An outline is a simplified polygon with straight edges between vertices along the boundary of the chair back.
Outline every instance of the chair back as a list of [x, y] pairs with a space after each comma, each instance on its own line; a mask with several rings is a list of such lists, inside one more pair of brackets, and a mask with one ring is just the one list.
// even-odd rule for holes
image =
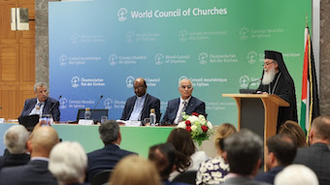
[[91, 181], [91, 185], [104, 185], [108, 183], [112, 170], [106, 170], [102, 171], [93, 176]]
[[180, 174], [174, 178], [172, 182], [180, 182], [188, 184], [195, 185], [196, 183], [196, 177], [197, 171], [195, 170], [189, 170], [191, 171], [186, 171]]

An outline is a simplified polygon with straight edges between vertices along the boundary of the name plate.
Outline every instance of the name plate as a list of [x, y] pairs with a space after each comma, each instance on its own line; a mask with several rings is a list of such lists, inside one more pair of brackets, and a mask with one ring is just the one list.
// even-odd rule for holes
[[4, 118], [0, 118], [0, 123], [4, 123], [5, 119]]
[[141, 126], [141, 121], [125, 121], [125, 126], [135, 126], [136, 127]]
[[81, 125], [93, 125], [94, 123], [94, 121], [93, 120], [79, 119], [78, 124]]

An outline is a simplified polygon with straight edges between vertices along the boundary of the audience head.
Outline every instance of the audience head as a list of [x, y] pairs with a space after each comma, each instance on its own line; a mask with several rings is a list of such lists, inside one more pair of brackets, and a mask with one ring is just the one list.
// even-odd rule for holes
[[59, 138], [56, 130], [50, 126], [43, 126], [39, 127], [35, 127], [32, 134], [31, 134], [30, 138], [27, 143], [29, 149], [31, 153], [31, 158], [34, 157], [44, 157], [49, 158], [49, 155], [52, 148], [59, 142]]
[[297, 148], [293, 141], [290, 137], [283, 135], [276, 135], [267, 139], [266, 145], [267, 145], [266, 151], [267, 155], [265, 160], [266, 166], [267, 164], [268, 169], [272, 169], [273, 167], [280, 166], [285, 166], [290, 165], [293, 161], [295, 157], [297, 149]]
[[83, 183], [85, 179], [85, 173], [87, 166], [87, 156], [82, 146], [77, 142], [63, 142], [58, 144], [51, 150], [49, 163], [48, 168], [58, 181], [60, 185], [63, 185], [73, 183]]
[[168, 179], [170, 174], [174, 169], [175, 168], [176, 156], [176, 151], [174, 147], [171, 143], [163, 143], [165, 144], [160, 144], [150, 147], [149, 152], [149, 160], [153, 162], [155, 164], [158, 171], [163, 181]]
[[160, 177], [157, 170], [155, 166], [152, 162], [135, 155], [129, 155], [121, 160], [115, 167], [114, 170], [111, 175], [109, 185], [159, 185], [161, 184], [160, 179]]
[[176, 155], [177, 159], [176, 164], [176, 170], [180, 172], [184, 172], [189, 166], [191, 164], [191, 160], [190, 156], [195, 153], [196, 149], [196, 148], [190, 134], [186, 129], [180, 128], [174, 128], [169, 135], [167, 139], [167, 143], [171, 143], [174, 147], [176, 151]]
[[310, 134], [310, 140], [311, 144], [313, 144], [317, 142], [322, 142], [328, 145], [330, 144], [330, 117], [328, 116], [319, 116], [313, 120], [312, 126]]
[[11, 154], [21, 154], [27, 152], [27, 147], [26, 145], [29, 138], [29, 133], [23, 125], [14, 125], [7, 130], [4, 135], [4, 143]]
[[191, 95], [193, 91], [193, 85], [189, 79], [183, 79], [179, 82], [179, 85], [178, 89], [181, 95], [181, 98], [185, 100], [189, 98]]
[[246, 129], [240, 129], [242, 130], [225, 139], [225, 157], [229, 164], [230, 168], [230, 172], [235, 173], [246, 176], [251, 175], [255, 176], [259, 167], [261, 164], [261, 158], [263, 142], [259, 136], [251, 131]]
[[306, 139], [304, 132], [300, 126], [299, 126], [297, 122], [289, 120], [282, 125], [281, 126], [279, 130], [279, 134], [288, 136], [292, 138], [295, 144], [298, 148], [302, 147], [306, 147], [307, 146]]
[[105, 123], [100, 125], [99, 130], [101, 140], [102, 140], [105, 145], [115, 143], [120, 144], [121, 140], [121, 136], [119, 127], [118, 123], [114, 120], [107, 120]]
[[146, 81], [142, 78], [138, 78], [134, 81], [133, 85], [134, 91], [136, 95], [136, 96], [141, 97], [145, 95], [146, 94], [147, 86]]
[[214, 139], [215, 145], [218, 151], [218, 154], [221, 154], [224, 150], [224, 142], [225, 138], [226, 138], [232, 135], [237, 132], [235, 127], [229, 123], [224, 123], [217, 128]]
[[300, 164], [292, 164], [294, 165], [289, 165], [276, 175], [274, 182], [275, 185], [303, 185], [301, 184], [310, 185], [319, 185], [318, 179], [316, 175], [312, 170], [305, 166]]
[[48, 97], [48, 91], [47, 86], [46, 84], [42, 82], [39, 82], [35, 84], [34, 87], [34, 92], [37, 98], [40, 102], [44, 102]]

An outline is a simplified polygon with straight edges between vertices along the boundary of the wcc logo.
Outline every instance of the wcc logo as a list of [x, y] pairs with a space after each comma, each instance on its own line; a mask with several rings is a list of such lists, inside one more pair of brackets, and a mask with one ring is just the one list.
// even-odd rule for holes
[[113, 54], [109, 56], [109, 62], [111, 66], [117, 65], [116, 64], [117, 62], [116, 61], [118, 57], [116, 56], [118, 55]]
[[200, 64], [203, 65], [207, 63], [208, 55], [206, 52], [203, 52], [199, 54], [198, 59]]
[[60, 107], [58, 108], [62, 109], [66, 109], [67, 105], [66, 105], [68, 101], [66, 98], [61, 98], [60, 103]]
[[247, 57], [248, 63], [253, 64], [257, 61], [258, 54], [254, 51], [252, 51], [248, 53]]
[[76, 76], [75, 76], [71, 79], [71, 83], [73, 88], [77, 88], [79, 86], [80, 78]]
[[244, 28], [241, 29], [239, 33], [241, 40], [246, 40], [250, 37], [248, 35], [249, 33], [249, 29], [244, 27]]
[[185, 42], [187, 40], [188, 36], [188, 31], [186, 30], [181, 30], [179, 33], [178, 38], [179, 36], [179, 41], [181, 42]]
[[189, 79], [189, 78], [185, 76], [181, 76], [178, 80], [178, 82], [179, 84], [181, 80], [185, 79]]
[[120, 9], [119, 9], [117, 13], [118, 19], [120, 22], [124, 22], [127, 18], [126, 19], [127, 12], [128, 12], [126, 8], [122, 8]]
[[154, 58], [155, 62], [156, 65], [160, 65], [163, 64], [163, 60], [164, 58], [163, 54], [159, 53], [157, 53]]
[[105, 109], [112, 109], [113, 105], [113, 100], [109, 98], [105, 99], [104, 103]]
[[126, 85], [128, 88], [132, 88], [133, 86], [133, 85], [135, 78], [132, 76], [128, 76], [130, 77], [127, 77], [126, 81]]
[[250, 83], [250, 78], [246, 75], [242, 76], [241, 76], [239, 80], [240, 86], [242, 88], [247, 88], [249, 81]]
[[130, 43], [134, 41], [135, 36], [135, 32], [131, 31], [128, 31], [126, 34], [125, 39], [126, 37], [126, 42]]
[[61, 55], [59, 59], [60, 66], [65, 66], [67, 63], [67, 56], [65, 55]]

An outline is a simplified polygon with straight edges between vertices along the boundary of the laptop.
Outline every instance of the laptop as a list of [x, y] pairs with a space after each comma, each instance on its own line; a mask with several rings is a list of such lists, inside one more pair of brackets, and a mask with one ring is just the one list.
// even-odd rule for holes
[[[90, 119], [95, 120], [93, 121], [101, 122], [101, 117], [103, 116], [107, 116], [108, 118], [108, 109], [90, 109], [91, 115]], [[84, 119], [84, 117], [85, 109], [79, 109], [77, 115], [76, 121], [77, 121], [78, 123], [79, 119]]]
[[34, 127], [39, 121], [39, 115], [31, 115], [27, 116], [21, 116], [18, 118], [19, 124], [23, 125], [24, 126], [25, 126], [28, 131], [32, 131]]

